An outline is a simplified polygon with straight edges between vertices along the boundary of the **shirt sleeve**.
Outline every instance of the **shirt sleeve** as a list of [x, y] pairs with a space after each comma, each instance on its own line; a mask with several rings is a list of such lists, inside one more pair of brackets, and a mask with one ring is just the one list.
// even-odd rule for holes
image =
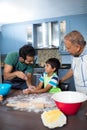
[[12, 53], [13, 54], [9, 53], [6, 57], [4, 61], [4, 63], [10, 65], [14, 66], [17, 61], [17, 57], [19, 56], [16, 56]]
[[57, 75], [55, 76], [53, 76], [49, 82], [50, 85], [54, 87], [58, 87], [58, 85], [59, 79]]
[[43, 73], [39, 79], [40, 82], [44, 82], [44, 75]]

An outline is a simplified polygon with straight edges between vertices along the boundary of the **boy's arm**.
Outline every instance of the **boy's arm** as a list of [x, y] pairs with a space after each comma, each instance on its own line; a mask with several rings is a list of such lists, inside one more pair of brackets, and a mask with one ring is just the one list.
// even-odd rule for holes
[[30, 93], [38, 93], [36, 94], [40, 93], [44, 93], [49, 91], [52, 87], [52, 86], [48, 84], [45, 88], [41, 88], [37, 87], [36, 89], [30, 91]]
[[27, 88], [29, 89], [24, 89], [23, 92], [24, 94], [28, 94], [33, 93], [41, 89], [43, 85], [43, 82], [39, 82], [38, 86], [35, 86], [31, 85]]

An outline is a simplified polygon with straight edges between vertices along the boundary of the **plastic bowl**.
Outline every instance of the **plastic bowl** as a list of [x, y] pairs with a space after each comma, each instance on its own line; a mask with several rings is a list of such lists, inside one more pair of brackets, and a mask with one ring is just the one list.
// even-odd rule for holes
[[59, 109], [65, 114], [68, 115], [73, 115], [77, 113], [80, 108], [80, 107], [82, 103], [83, 102], [87, 100], [87, 96], [84, 94], [79, 92], [71, 91], [65, 91], [61, 92], [53, 94], [53, 96], [52, 97], [56, 104], [56, 105], [58, 108]]
[[6, 96], [10, 91], [11, 89], [11, 84], [3, 83], [1, 83], [0, 86], [0, 95]]

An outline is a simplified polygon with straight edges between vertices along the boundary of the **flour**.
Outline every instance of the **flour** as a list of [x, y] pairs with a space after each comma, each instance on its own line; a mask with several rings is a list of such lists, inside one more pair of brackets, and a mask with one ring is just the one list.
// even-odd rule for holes
[[10, 107], [14, 109], [15, 110], [25, 111], [29, 112], [33, 111], [34, 112], [42, 112], [48, 110], [50, 110], [56, 108], [56, 106], [52, 98], [51, 99], [52, 94], [48, 93], [44, 93], [42, 94], [34, 94], [24, 95], [22, 94], [17, 96], [11, 97], [6, 99], [5, 103], [7, 107]]

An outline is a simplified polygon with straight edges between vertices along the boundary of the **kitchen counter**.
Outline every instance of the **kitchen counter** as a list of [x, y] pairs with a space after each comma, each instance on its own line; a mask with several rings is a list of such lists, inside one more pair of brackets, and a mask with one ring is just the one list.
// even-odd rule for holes
[[[47, 128], [42, 124], [41, 117], [40, 118], [41, 113], [29, 112], [20, 111], [16, 110], [13, 110], [3, 105], [0, 105], [0, 130], [48, 130], [48, 128]], [[67, 124], [61, 128], [57, 128], [54, 130], [60, 130], [58, 129], [65, 130], [87, 130], [87, 117], [85, 116], [85, 112], [87, 112], [87, 102], [84, 102], [81, 107], [79, 111], [76, 115], [72, 116], [68, 116], [67, 119]], [[12, 90], [8, 96], [5, 98], [17, 95], [22, 92], [17, 90]]]

